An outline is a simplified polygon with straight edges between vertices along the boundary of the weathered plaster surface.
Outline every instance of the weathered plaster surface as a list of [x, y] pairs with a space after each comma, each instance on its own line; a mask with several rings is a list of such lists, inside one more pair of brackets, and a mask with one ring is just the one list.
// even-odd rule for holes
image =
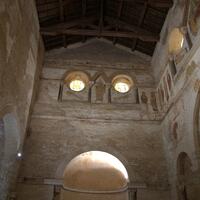
[[[136, 59], [134, 54], [123, 53], [125, 58], [128, 54], [132, 63], [126, 63], [127, 59], [115, 60], [118, 56], [118, 52], [123, 50], [114, 48], [109, 44], [102, 41], [94, 41], [94, 43], [89, 43], [89, 47], [85, 46], [82, 51], [80, 47], [70, 55], [71, 50], [58, 50], [48, 53], [40, 81], [40, 87], [37, 100], [34, 107], [28, 137], [26, 141], [24, 159], [21, 166], [20, 177], [26, 177], [28, 181], [33, 183], [39, 177], [43, 180], [48, 177], [57, 180], [63, 178], [63, 173], [67, 163], [76, 156], [84, 152], [95, 150], [105, 151], [115, 156], [121, 160], [127, 169], [131, 183], [135, 187], [142, 185], [147, 188], [145, 190], [139, 189], [139, 200], [146, 200], [151, 193], [153, 199], [169, 199], [169, 192], [166, 165], [164, 154], [162, 137], [159, 120], [154, 121], [156, 113], [152, 112], [148, 113], [147, 106], [135, 102], [129, 103], [129, 96], [128, 102], [126, 98], [117, 104], [113, 103], [103, 103], [85, 102], [84, 98], [80, 98], [78, 102], [76, 97], [69, 100], [64, 99], [58, 102], [58, 96], [60, 85], [67, 71], [76, 69], [86, 71], [93, 77], [99, 71], [107, 76], [109, 81], [109, 76], [116, 73], [127, 73], [135, 78], [135, 87], [152, 87], [154, 84], [152, 77], [148, 70], [148, 65], [141, 67], [137, 66], [139, 57]], [[95, 52], [94, 57], [91, 51], [97, 45], [96, 51], [102, 52], [102, 46], [106, 45], [106, 49], [112, 49], [111, 55], [104, 54], [110, 59], [101, 61], [103, 54], [98, 57]], [[19, 186], [19, 193], [21, 200], [26, 199], [26, 191]], [[87, 54], [90, 58], [90, 62], [85, 62], [82, 58]], [[135, 65], [135, 71], [131, 68]], [[119, 67], [123, 65], [125, 69]], [[22, 181], [22, 185], [27, 183]], [[85, 89], [84, 94], [88, 92]], [[77, 93], [72, 95], [78, 96]], [[142, 193], [146, 193], [143, 197]], [[36, 200], [36, 197], [31, 198]], [[61, 57], [59, 55], [60, 51]]]
[[[12, 113], [15, 115], [19, 130], [20, 148], [23, 146], [23, 142], [25, 135], [32, 100], [34, 92], [33, 88], [38, 75], [40, 62], [38, 55], [39, 43], [40, 40], [39, 35], [39, 27], [36, 10], [35, 9], [34, 1], [2, 0], [0, 3], [0, 118], [3, 118], [6, 113]], [[14, 165], [16, 158], [16, 152], [10, 152], [10, 158], [1, 158], [2, 165], [0, 187], [1, 185], [0, 194], [0, 199], [4, 200], [6, 198], [8, 186], [8, 182], [13, 178], [12, 182], [15, 182], [16, 173], [18, 167]], [[10, 151], [12, 151], [12, 146], [10, 146]], [[3, 161], [7, 160], [7, 162]]]

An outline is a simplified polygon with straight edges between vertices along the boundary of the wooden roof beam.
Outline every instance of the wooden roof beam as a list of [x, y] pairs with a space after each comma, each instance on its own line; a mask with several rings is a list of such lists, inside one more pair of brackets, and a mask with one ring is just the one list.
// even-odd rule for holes
[[68, 22], [64, 22], [54, 25], [53, 25], [46, 27], [41, 27], [41, 30], [44, 31], [60, 30], [61, 28], [61, 30], [70, 28], [83, 25], [83, 24], [88, 25], [86, 24], [90, 24], [96, 21], [97, 19], [96, 17], [92, 17], [88, 18], [89, 17], [85, 17], [77, 20], [75, 20]]
[[59, 0], [59, 17], [61, 22], [65, 21], [64, 20], [64, 11], [63, 0]]
[[[173, 6], [173, 1], [171, 0], [149, 0], [148, 5], [155, 8], [169, 8]], [[139, 0], [134, 0], [136, 2], [134, 3], [140, 4], [144, 4], [144, 2], [142, 2]], [[123, 0], [127, 2], [132, 2], [133, 0]]]
[[[82, 18], [84, 18], [86, 14], [87, 4], [87, 0], [82, 0]], [[82, 41], [83, 42], [85, 42], [87, 40], [86, 36], [83, 36]], [[84, 23], [82, 26], [83, 30], [85, 27]]]
[[169, 1], [169, 0], [168, 1], [164, 0], [149, 0], [148, 5], [152, 7], [159, 8], [169, 8], [173, 6], [173, 1]]
[[[59, 0], [59, 14], [60, 22], [64, 22], [65, 18], [64, 20], [64, 9], [63, 0]], [[66, 47], [66, 37], [64, 34], [62, 38], [63, 38], [63, 46]]]
[[[142, 25], [145, 18], [146, 13], [148, 8], [148, 4], [149, 0], [146, 0], [146, 2], [144, 4], [143, 10], [142, 10], [138, 24], [138, 27], [142, 27], [140, 26]], [[137, 43], [137, 39], [134, 39], [132, 45], [132, 51], [134, 51], [136, 47]]]
[[151, 32], [137, 26], [132, 25], [128, 24], [127, 23], [120, 20], [114, 19], [116, 18], [109, 17], [105, 17], [105, 20], [110, 24], [108, 25], [113, 25], [113, 27], [117, 26], [115, 25], [118, 24], [119, 28], [122, 29], [129, 31], [131, 31], [135, 33], [141, 33], [149, 35], [155, 36], [155, 34]]
[[55, 36], [64, 34], [71, 35], [83, 36], [85, 35], [89, 36], [106, 37], [111, 37], [130, 38], [137, 38], [143, 41], [154, 42], [158, 41], [159, 40], [159, 36], [151, 34], [148, 34], [146, 31], [144, 32], [140, 30], [141, 31], [134, 32], [128, 31], [130, 32], [121, 31], [115, 32], [117, 31], [106, 31], [102, 30], [100, 33], [99, 30], [80, 29], [64, 29], [62, 30], [57, 30], [47, 31], [41, 30], [41, 34], [44, 35]]
[[[120, 0], [119, 5], [118, 12], [117, 19], [118, 21], [121, 16], [123, 5], [124, 0]], [[114, 39], [113, 37], [113, 44], [116, 44], [117, 40], [116, 36]], [[116, 29], [117, 32], [118, 30], [118, 24], [115, 29]]]
[[103, 28], [104, 24], [104, 0], [100, 0], [100, 11], [99, 24], [99, 32], [101, 32]]

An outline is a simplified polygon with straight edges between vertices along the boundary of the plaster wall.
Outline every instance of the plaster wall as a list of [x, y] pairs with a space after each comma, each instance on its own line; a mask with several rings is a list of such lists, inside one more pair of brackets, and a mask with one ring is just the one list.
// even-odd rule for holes
[[160, 41], [157, 43], [156, 48], [153, 55], [151, 63], [152, 64], [152, 68], [156, 84], [157, 83], [158, 83], [161, 77], [165, 70], [165, 68], [169, 60], [168, 43], [168, 37], [173, 28], [178, 27], [186, 26], [185, 22], [184, 21], [184, 17], [186, 17], [185, 9], [186, 3], [186, 1], [175, 0], [173, 6], [169, 11], [163, 27], [160, 36]]
[[184, 152], [186, 153], [191, 161], [191, 168], [190, 166], [191, 173], [189, 179], [183, 181], [185, 185], [188, 197], [187, 198], [195, 200], [199, 198], [200, 185], [199, 168], [200, 170], [199, 161], [199, 140], [198, 136], [199, 132], [199, 128], [197, 128], [198, 119], [196, 118], [198, 110], [197, 105], [199, 101], [198, 95], [199, 87], [200, 69], [199, 71], [200, 63], [199, 57], [200, 55], [200, 51], [199, 47], [200, 41], [200, 36], [197, 35], [195, 42], [191, 50], [185, 56], [181, 62], [181, 71], [174, 76], [173, 81], [173, 87], [169, 100], [165, 104], [166, 108], [165, 111], [166, 113], [162, 121], [163, 135], [165, 146], [165, 150], [168, 163], [168, 176], [172, 191], [172, 199], [179, 199], [178, 192], [181, 187], [180, 180], [178, 180], [178, 158], [181, 153]]
[[[16, 153], [22, 149], [28, 122], [30, 112], [31, 104], [33, 100], [36, 85], [35, 83], [38, 78], [42, 61], [43, 49], [39, 34], [39, 25], [36, 11], [34, 1], [2, 0], [0, 2], [0, 117], [2, 120], [4, 116], [9, 113], [14, 116], [17, 126], [17, 132], [19, 133], [17, 137], [18, 145], [18, 150], [13, 151], [12, 143], [10, 142], [8, 147], [8, 142], [5, 141], [7, 150], [10, 149], [10, 152], [5, 153], [5, 149], [2, 149], [4, 157], [3, 155], [0, 159], [1, 165], [2, 166], [0, 176], [0, 199], [2, 200], [6, 199], [9, 184], [15, 182], [19, 161], [16, 163]], [[7, 134], [4, 139], [9, 137]], [[10, 130], [8, 134], [12, 134]], [[2, 144], [0, 148], [4, 148]]]

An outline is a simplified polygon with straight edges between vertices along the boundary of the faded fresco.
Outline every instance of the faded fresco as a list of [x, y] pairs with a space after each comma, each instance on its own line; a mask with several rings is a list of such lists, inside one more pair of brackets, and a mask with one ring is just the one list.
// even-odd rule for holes
[[196, 35], [200, 26], [200, 1], [198, 0], [190, 0], [190, 4], [189, 17], [189, 26], [191, 31], [193, 35]]

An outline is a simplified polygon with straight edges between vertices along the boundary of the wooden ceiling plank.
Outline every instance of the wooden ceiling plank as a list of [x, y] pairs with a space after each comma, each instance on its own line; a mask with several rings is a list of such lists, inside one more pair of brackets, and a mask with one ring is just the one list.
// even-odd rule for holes
[[[124, 0], [120, 0], [119, 3], [118, 11], [117, 20], [119, 20], [121, 16], [122, 12], [122, 11]], [[113, 39], [113, 44], [116, 44], [117, 43], [117, 39], [115, 36]], [[115, 29], [117, 32], [119, 28], [118, 27], [118, 23]]]
[[100, 0], [100, 12], [99, 25], [99, 32], [101, 32], [103, 28], [104, 24], [104, 0]]
[[[142, 27], [140, 26], [142, 25], [145, 18], [146, 13], [148, 8], [148, 4], [149, 0], [146, 0], [146, 2], [144, 4], [143, 10], [142, 10], [138, 24], [138, 27]], [[137, 39], [133, 39], [132, 47], [132, 51], [134, 51], [136, 49], [137, 43]]]
[[[87, 4], [87, 0], [82, 0], [82, 18], [85, 18], [86, 14]], [[86, 42], [87, 38], [88, 37], [84, 36], [82, 38], [82, 42]], [[83, 30], [85, 27], [84, 23], [82, 26]]]
[[[59, 14], [60, 22], [64, 22], [65, 18], [64, 20], [64, 9], [63, 0], [59, 0]], [[67, 46], [66, 41], [66, 35], [63, 35], [62, 39], [63, 41], [63, 46], [66, 47]]]
[[46, 31], [58, 30], [61, 29], [61, 30], [71, 28], [77, 26], [81, 26], [82, 24], [86, 24], [86, 25], [91, 23], [95, 21], [96, 21], [96, 17], [87, 17], [85, 18], [80, 19], [76, 20], [75, 20], [68, 22], [64, 22], [54, 25], [46, 27], [41, 27], [41, 30]]
[[64, 20], [64, 11], [63, 0], [59, 0], [59, 17], [61, 22], [65, 21]]
[[135, 33], [140, 32], [144, 33], [148, 35], [155, 35], [155, 34], [148, 31], [144, 29], [143, 28], [128, 24], [125, 22], [121, 20], [116, 20], [115, 18], [109, 17], [105, 17], [105, 19], [110, 25], [114, 25], [118, 23], [119, 28], [122, 29], [129, 31], [131, 31]]
[[149, 6], [157, 8], [168, 8], [168, 9], [173, 6], [173, 2], [171, 1], [167, 1], [159, 0], [161, 1], [157, 0], [156, 1], [154, 0], [150, 0], [148, 3]]

